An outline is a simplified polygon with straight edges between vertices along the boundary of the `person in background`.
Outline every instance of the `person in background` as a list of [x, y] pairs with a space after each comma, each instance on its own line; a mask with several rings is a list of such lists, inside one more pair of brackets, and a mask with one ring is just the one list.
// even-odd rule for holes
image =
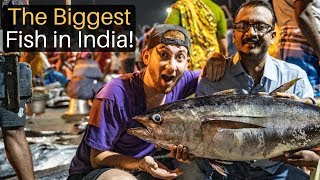
[[69, 81], [65, 90], [67, 95], [72, 98], [79, 99], [85, 99], [83, 100], [93, 99], [96, 94], [101, 87], [101, 86], [105, 84], [104, 80], [103, 82], [104, 75], [101, 71], [99, 65], [93, 58], [93, 53], [91, 52], [82, 52], [78, 54], [80, 55], [79, 56], [75, 66], [74, 67], [70, 81]]
[[53, 49], [50, 50], [46, 52], [45, 53], [45, 54], [47, 57], [51, 67], [58, 71], [60, 67], [62, 62], [61, 63], [61, 59], [60, 52], [57, 52]]
[[[32, 157], [29, 145], [25, 135], [24, 126], [26, 121], [25, 106], [26, 100], [20, 100], [19, 108], [19, 112], [14, 112], [7, 110], [4, 106], [5, 104], [1, 97], [0, 102], [0, 125], [2, 132], [3, 139], [7, 157], [15, 172], [18, 179], [23, 180], [35, 180]], [[6, 71], [4, 64], [5, 62], [5, 56], [0, 51], [0, 94], [4, 94], [5, 89], [4, 74]], [[26, 0], [13, 0], [4, 0], [1, 5], [6, 5], [10, 4], [15, 5], [28, 5], [30, 1]], [[27, 83], [25, 82], [19, 82], [22, 83]], [[31, 87], [31, 84], [28, 85]]]
[[42, 52], [23, 52], [22, 55], [19, 60], [21, 62], [25, 62], [29, 64], [30, 64], [32, 71], [32, 77], [38, 77], [42, 79], [43, 80], [45, 70], [51, 67], [46, 55]]
[[[25, 108], [26, 100], [20, 99], [20, 107], [18, 112], [14, 112], [10, 110], [6, 109], [6, 104], [3, 100], [3, 98], [0, 98], [0, 127], [2, 131], [2, 134], [5, 148], [7, 157], [15, 172], [18, 179], [25, 180], [31, 180], [35, 179], [32, 158], [29, 146], [24, 129], [25, 124], [26, 120]], [[5, 75], [6, 71], [4, 63], [5, 63], [5, 57], [0, 51], [0, 96], [5, 94]], [[19, 82], [21, 86], [26, 86], [25, 82]], [[29, 86], [32, 87], [31, 83]], [[31, 72], [29, 76], [31, 77]]]
[[60, 52], [60, 61], [61, 59], [60, 68], [59, 66], [58, 71], [63, 73], [69, 81], [72, 77], [74, 67], [76, 64], [78, 59], [79, 53], [80, 52], [73, 52], [70, 50], [65, 52]]
[[292, 63], [297, 65], [306, 71], [309, 79], [313, 87], [316, 96], [320, 96], [320, 68], [319, 64], [320, 60], [320, 0], [273, 0], [273, 6], [280, 30], [279, 57], [287, 62]]
[[211, 52], [220, 52], [226, 56], [227, 56], [228, 46], [226, 37], [227, 25], [225, 15], [222, 9], [216, 4], [210, 0], [179, 0], [174, 4], [172, 6], [172, 12], [170, 13], [165, 21], [166, 24], [171, 24], [180, 25], [188, 31], [190, 35], [192, 44], [191, 43], [190, 56], [191, 60], [189, 66], [190, 69], [198, 69], [203, 66], [207, 59], [207, 55]]
[[53, 68], [49, 68], [45, 71], [44, 78], [44, 85], [49, 85], [53, 83], [58, 82], [60, 83], [61, 87], [65, 87], [67, 85], [68, 81], [66, 77], [65, 78], [64, 74], [58, 71], [57, 71]]

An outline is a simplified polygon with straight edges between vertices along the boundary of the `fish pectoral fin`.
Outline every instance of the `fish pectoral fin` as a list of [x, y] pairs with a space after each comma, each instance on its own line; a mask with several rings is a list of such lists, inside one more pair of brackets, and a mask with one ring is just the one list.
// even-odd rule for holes
[[236, 91], [236, 89], [229, 89], [225, 90], [213, 93], [212, 95], [224, 95], [237, 94]]
[[226, 177], [227, 175], [227, 174], [224, 167], [222, 167], [224, 166], [215, 161], [210, 161], [209, 163], [213, 169], [214, 169], [220, 174]]
[[291, 87], [299, 80], [303, 78], [296, 78], [292, 80], [283, 84], [274, 90], [270, 93], [268, 94], [272, 96], [273, 95], [278, 92], [285, 92]]
[[206, 120], [202, 122], [202, 126], [210, 126], [212, 128], [229, 129], [234, 129], [251, 128], [264, 128], [264, 127], [257, 125], [249, 123], [234, 121], [219, 119], [220, 120], [210, 119], [206, 119]]

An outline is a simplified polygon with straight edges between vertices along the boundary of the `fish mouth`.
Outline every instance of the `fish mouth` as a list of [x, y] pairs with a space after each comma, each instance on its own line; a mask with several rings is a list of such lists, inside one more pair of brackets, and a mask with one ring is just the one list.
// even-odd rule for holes
[[148, 119], [145, 118], [135, 117], [132, 119], [137, 122], [139, 125], [138, 127], [130, 128], [126, 131], [130, 134], [135, 136], [139, 138], [146, 139], [148, 140], [146, 141], [152, 141], [154, 138], [152, 128], [148, 126], [148, 122], [147, 124]]

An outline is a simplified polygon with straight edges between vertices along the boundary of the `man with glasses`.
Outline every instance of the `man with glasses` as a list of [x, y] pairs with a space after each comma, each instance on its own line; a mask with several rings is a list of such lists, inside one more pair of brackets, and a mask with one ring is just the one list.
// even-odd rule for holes
[[[136, 179], [134, 178], [149, 179], [159, 178], [162, 179], [174, 179], [182, 173], [178, 170], [171, 170], [173, 165], [170, 158], [155, 160], [154, 156], [161, 155], [162, 151], [158, 151], [154, 144], [148, 143], [128, 134], [127, 129], [139, 126], [132, 118], [162, 104], [171, 102], [188, 97], [195, 92], [200, 71], [190, 71], [186, 69], [189, 61], [190, 39], [186, 30], [179, 26], [163, 24], [156, 26], [148, 33], [145, 47], [142, 51], [142, 57], [144, 62], [147, 66], [138, 73], [127, 74], [113, 80], [102, 87], [94, 99], [90, 115], [89, 124], [87, 128], [82, 141], [78, 148], [77, 152], [71, 163], [69, 171], [70, 175], [68, 179]], [[179, 159], [185, 160], [190, 158], [176, 152], [182, 150], [180, 146], [175, 150], [173, 150]]]
[[[197, 88], [196, 95], [206, 95], [228, 89], [235, 89], [238, 94], [257, 94], [261, 92], [269, 93], [281, 85], [296, 78], [302, 78], [290, 89], [288, 93], [279, 93], [278, 96], [287, 97], [302, 101], [308, 101], [310, 104], [314, 95], [312, 88], [305, 71], [295, 65], [284, 62], [273, 58], [267, 52], [269, 46], [273, 41], [275, 37], [274, 24], [275, 26], [275, 17], [271, 6], [267, 1], [260, 0], [250, 1], [243, 4], [238, 10], [235, 15], [235, 22], [233, 39], [237, 50], [236, 54], [228, 60], [224, 76], [218, 82], [212, 82], [202, 78]], [[301, 170], [290, 165], [278, 162], [263, 160], [249, 162], [222, 162], [212, 161], [214, 169], [210, 178], [215, 179], [225, 179], [229, 180], [248, 179], [265, 179], [269, 180], [274, 179], [303, 180], [310, 177]], [[222, 55], [218, 54], [213, 54], [211, 58], [215, 59], [223, 59]], [[201, 167], [207, 167], [204, 162], [197, 164]]]

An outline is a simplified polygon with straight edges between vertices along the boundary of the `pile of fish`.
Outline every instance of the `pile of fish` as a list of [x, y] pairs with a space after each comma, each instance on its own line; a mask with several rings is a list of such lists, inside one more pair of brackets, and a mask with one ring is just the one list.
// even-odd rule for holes
[[[71, 161], [76, 152], [77, 145], [71, 145], [70, 142], [75, 141], [79, 136], [79, 135], [68, 133], [61, 131], [37, 131], [25, 128], [25, 133], [27, 137], [32, 155], [33, 163], [36, 179], [42, 180], [57, 179], [67, 179], [68, 175], [68, 168]], [[14, 179], [16, 175], [11, 165], [6, 157], [6, 155], [3, 141], [0, 136], [0, 179], [5, 179], [10, 178]], [[0, 132], [1, 135], [1, 129]]]
[[150, 111], [144, 115], [134, 117], [134, 120], [141, 124], [141, 127], [131, 128], [127, 132], [149, 142], [154, 143], [159, 146], [168, 149], [173, 145], [180, 144], [188, 147], [191, 153], [198, 157], [203, 157], [213, 159], [236, 161], [241, 161], [267, 159], [281, 155], [287, 151], [303, 149], [307, 149], [320, 144], [320, 107], [313, 105], [288, 99], [280, 98], [269, 96], [247, 95], [213, 95], [188, 99], [166, 104]]

